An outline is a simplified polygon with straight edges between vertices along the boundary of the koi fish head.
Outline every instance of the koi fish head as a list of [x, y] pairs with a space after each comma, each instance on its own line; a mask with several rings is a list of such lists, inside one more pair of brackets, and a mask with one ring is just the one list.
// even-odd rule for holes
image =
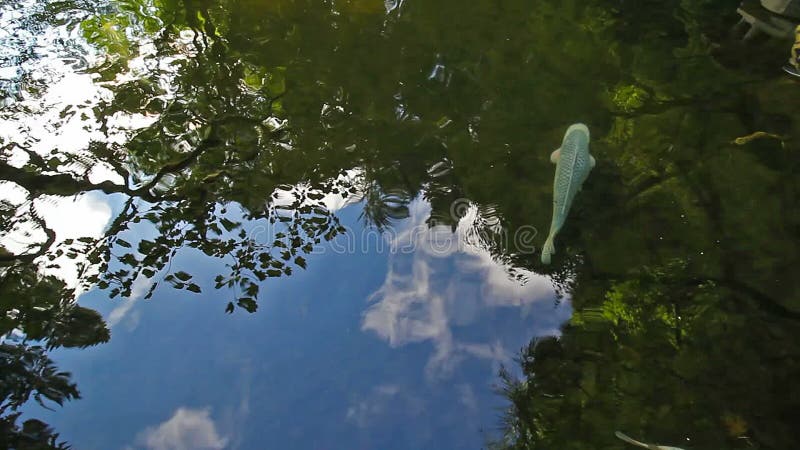
[[583, 146], [587, 148], [590, 141], [590, 133], [588, 128], [585, 124], [577, 123], [570, 126], [567, 130], [564, 136], [562, 147], [573, 145], [578, 147]]
[[590, 134], [588, 127], [584, 124], [580, 123], [577, 123], [570, 126], [567, 130], [565, 134], [565, 139], [573, 133], [581, 133], [585, 134], [587, 140], [589, 140]]

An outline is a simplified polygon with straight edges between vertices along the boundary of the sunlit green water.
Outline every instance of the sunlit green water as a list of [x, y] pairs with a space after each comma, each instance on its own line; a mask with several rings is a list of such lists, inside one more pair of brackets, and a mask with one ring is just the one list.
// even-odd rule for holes
[[[479, 244], [510, 279], [546, 274], [575, 311], [558, 338], [537, 338], [522, 352], [521, 367], [496, 376], [510, 400], [506, 417], [493, 437], [501, 448], [625, 448], [613, 433], [618, 430], [650, 442], [695, 449], [748, 448], [787, 449], [798, 443], [794, 412], [800, 404], [796, 381], [800, 375], [799, 185], [800, 85], [779, 75], [784, 42], [736, 43], [726, 33], [736, 19], [735, 2], [511, 1], [146, 1], [130, 0], [107, 3], [65, 2], [2, 5], [3, 35], [0, 186], [7, 199], [2, 205], [2, 334], [15, 328], [54, 347], [90, 346], [108, 340], [101, 317], [74, 306], [58, 280], [33, 275], [48, 263], [47, 256], [86, 261], [82, 280], [113, 297], [149, 296], [156, 302], [172, 295], [169, 285], [189, 293], [216, 286], [220, 322], [258, 308], [268, 287], [314, 265], [310, 250], [345, 233], [337, 213], [347, 200], [358, 205], [365, 228], [390, 232], [409, 220], [415, 200], [431, 205], [425, 225], [458, 228], [471, 204], [484, 220], [470, 224], [481, 237]], [[598, 160], [557, 239], [553, 265], [541, 266], [537, 251], [550, 225], [553, 171], [549, 158], [570, 123], [585, 122], [592, 132], [592, 153]], [[106, 194], [115, 204], [108, 226], [90, 240], [59, 243], [40, 231], [30, 249], [19, 243], [22, 231], [43, 228], [37, 212], [48, 207], [29, 200], [89, 193]], [[74, 396], [62, 378], [15, 378], [8, 364], [3, 383], [4, 439], [18, 439], [12, 411], [27, 398], [14, 392], [53, 384], [52, 398]], [[172, 258], [180, 248], [194, 248], [216, 262], [215, 273], [170, 270]], [[12, 351], [34, 353], [24, 346], [3, 344], [3, 361], [12, 361]], [[266, 241], [254, 227], [261, 222], [279, 224]], [[136, 278], [158, 280], [137, 294]], [[345, 282], [358, 286], [363, 275], [351, 274]]]

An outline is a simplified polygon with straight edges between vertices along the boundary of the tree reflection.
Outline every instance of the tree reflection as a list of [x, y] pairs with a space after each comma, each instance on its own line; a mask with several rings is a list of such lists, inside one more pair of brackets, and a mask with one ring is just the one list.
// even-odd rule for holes
[[0, 273], [0, 369], [0, 441], [6, 449], [19, 449], [67, 448], [66, 444], [58, 442], [58, 435], [46, 424], [36, 419], [27, 419], [20, 424], [16, 423], [23, 414], [19, 411], [31, 397], [44, 408], [49, 401], [60, 405], [69, 400], [81, 398], [76, 385], [71, 381], [69, 373], [60, 371], [48, 355], [48, 351], [60, 347], [74, 347], [83, 348], [107, 342], [111, 335], [103, 319], [96, 311], [77, 305], [74, 301], [72, 291], [66, 288], [62, 281], [52, 276], [41, 276], [32, 265], [20, 265], [3, 269]]
[[521, 353], [522, 381], [504, 371], [505, 392], [512, 404], [506, 417], [505, 436], [498, 448], [619, 448], [614, 431], [644, 436], [650, 441], [690, 448], [785, 448], [797, 440], [796, 430], [785, 419], [798, 403], [787, 391], [800, 372], [796, 338], [800, 322], [762, 312], [745, 294], [724, 288], [710, 281], [699, 283], [682, 278], [683, 265], [677, 262], [670, 266], [643, 269], [636, 278], [611, 283], [603, 296], [582, 288], [576, 295], [576, 314], [563, 329], [562, 337], [535, 340]]

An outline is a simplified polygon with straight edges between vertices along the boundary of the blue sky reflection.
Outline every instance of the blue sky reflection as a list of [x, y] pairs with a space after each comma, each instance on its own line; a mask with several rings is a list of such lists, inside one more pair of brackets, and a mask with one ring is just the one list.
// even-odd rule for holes
[[[35, 410], [78, 449], [339, 449], [478, 448], [496, 431], [502, 398], [493, 391], [500, 363], [510, 365], [514, 356], [533, 336], [553, 334], [571, 312], [567, 301], [556, 305], [550, 281], [531, 272], [524, 285], [515, 280], [481, 248], [461, 245], [446, 251], [428, 245], [436, 233], [451, 233], [450, 229], [422, 227], [430, 207], [418, 199], [411, 206], [411, 216], [385, 237], [390, 245], [351, 252], [319, 252], [308, 257], [308, 270], [264, 282], [259, 309], [254, 315], [239, 311], [229, 317], [223, 313], [228, 294], [205, 286], [200, 296], [160, 287], [152, 300], [109, 301], [102, 292], [92, 291], [83, 296], [81, 302], [102, 312], [113, 327], [111, 343], [81, 351], [60, 350], [54, 356], [63, 369], [72, 372], [84, 397], [53, 413]], [[173, 269], [190, 268], [196, 280], [211, 280], [220, 267], [187, 251], [177, 257]], [[338, 212], [344, 226], [359, 232], [360, 205], [351, 205]], [[417, 244], [412, 252], [388, 252], [395, 240], [408, 239], [412, 229]]]

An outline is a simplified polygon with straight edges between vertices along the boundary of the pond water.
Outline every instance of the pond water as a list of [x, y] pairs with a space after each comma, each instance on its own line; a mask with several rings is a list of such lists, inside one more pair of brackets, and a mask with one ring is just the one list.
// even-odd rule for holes
[[[12, 1], [0, 3], [0, 448], [150, 449], [634, 449], [615, 434], [686, 449], [788, 449], [800, 442], [794, 413], [800, 405], [800, 177], [800, 84], [780, 72], [792, 43], [763, 38], [743, 43], [733, 32], [737, 3], [722, 0], [645, 2], [586, 0], [437, 1], [395, 0], [88, 0]], [[550, 157], [574, 122], [588, 125], [595, 165], [573, 202], [550, 264], [542, 264], [540, 250], [551, 228], [555, 167]]]

